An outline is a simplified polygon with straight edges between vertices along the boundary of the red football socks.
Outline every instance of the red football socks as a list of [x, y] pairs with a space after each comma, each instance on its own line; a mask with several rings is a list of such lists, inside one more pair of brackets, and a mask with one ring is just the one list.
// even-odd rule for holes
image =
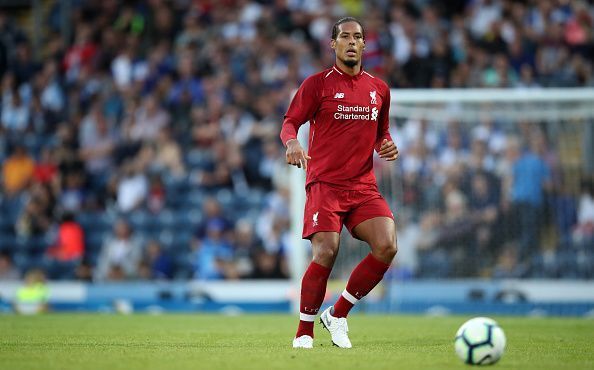
[[378, 260], [370, 253], [355, 267], [348, 281], [346, 288], [333, 307], [332, 317], [346, 317], [355, 303], [368, 294], [382, 279], [385, 273], [389, 269], [390, 265]]
[[301, 289], [300, 312], [300, 321], [296, 336], [308, 335], [313, 338], [314, 326], [314, 321], [319, 310], [323, 302], [326, 290], [327, 282], [331, 269], [314, 262], [311, 262], [302, 279]]

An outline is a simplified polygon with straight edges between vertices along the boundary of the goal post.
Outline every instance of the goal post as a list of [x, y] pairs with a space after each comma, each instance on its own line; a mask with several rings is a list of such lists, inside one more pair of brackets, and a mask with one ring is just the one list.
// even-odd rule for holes
[[526, 120], [539, 120], [544, 121], [578, 119], [590, 119], [594, 117], [594, 88], [559, 88], [545, 89], [533, 88], [531, 89], [395, 89], [391, 90], [392, 96], [391, 115], [396, 118], [411, 119], [428, 119], [433, 120], [456, 119], [460, 121], [468, 121], [479, 120], [487, 113], [491, 113], [499, 119], [506, 119], [511, 121]]
[[392, 101], [390, 113], [394, 124], [394, 120], [422, 119], [432, 121], [438, 124], [454, 120], [472, 126], [486, 118], [499, 121], [512, 125], [527, 121], [543, 123], [549, 131], [550, 135], [555, 136], [555, 131], [561, 123], [580, 124], [583, 151], [582, 165], [586, 173], [594, 173], [594, 140], [591, 123], [594, 119], [594, 88], [533, 88], [511, 89], [391, 89]]
[[[292, 165], [290, 171], [290, 207], [291, 223], [290, 227], [291, 237], [291, 245], [289, 249], [289, 265], [291, 277], [291, 309], [293, 313], [299, 313], [299, 306], [301, 278], [307, 267], [310, 254], [309, 242], [302, 239], [303, 219], [305, 200], [305, 171]], [[300, 127], [297, 138], [303, 148], [308, 151], [309, 122]]]
[[[523, 139], [526, 127], [539, 127], [557, 156], [558, 175], [563, 177], [570, 189], [564, 189], [575, 201], [579, 196], [579, 188], [584, 176], [592, 176], [594, 172], [594, 88], [527, 88], [523, 89], [391, 89], [391, 132], [400, 149], [400, 159], [389, 166], [376, 158], [376, 175], [381, 192], [392, 208], [398, 223], [403, 214], [409, 215], [414, 212], [407, 209], [403, 184], [407, 169], [402, 167], [412, 149], [407, 139], [408, 131], [415, 121], [424, 121], [429, 135], [441, 140], [432, 150], [439, 150], [448, 127], [454, 122], [463, 134], [469, 134], [486, 121], [495, 122], [506, 137], [511, 136]], [[301, 239], [302, 215], [304, 202], [303, 171], [296, 171], [291, 182], [292, 229], [294, 246], [291, 256], [292, 273], [298, 300], [298, 287], [309, 257], [310, 250]], [[346, 279], [351, 270], [368, 251], [366, 247], [343, 232], [340, 250], [331, 278]], [[408, 245], [408, 235], [399, 235], [399, 252], [397, 259], [408, 259], [412, 270], [412, 278], [424, 278], [415, 271], [417, 246]], [[301, 129], [302, 144], [307, 144], [306, 131]], [[413, 215], [412, 220], [420, 223], [419, 214]], [[546, 235], [546, 241], [558, 237]], [[493, 156], [505, 156], [502, 151]], [[453, 272], [450, 276], [457, 277], [459, 273]], [[401, 278], [392, 274], [389, 278]]]

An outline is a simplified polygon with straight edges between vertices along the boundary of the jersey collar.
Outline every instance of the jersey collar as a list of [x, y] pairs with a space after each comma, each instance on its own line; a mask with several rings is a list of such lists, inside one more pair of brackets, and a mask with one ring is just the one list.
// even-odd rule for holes
[[334, 64], [332, 68], [335, 72], [339, 73], [342, 77], [350, 79], [357, 79], [361, 77], [363, 75], [364, 71], [363, 66], [361, 66], [359, 73], [356, 75], [352, 76], [340, 69], [337, 65], [338, 64]]

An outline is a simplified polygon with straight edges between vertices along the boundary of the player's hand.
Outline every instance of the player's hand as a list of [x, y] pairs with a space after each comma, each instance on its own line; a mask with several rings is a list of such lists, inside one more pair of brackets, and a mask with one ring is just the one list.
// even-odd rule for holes
[[301, 146], [297, 139], [292, 139], [287, 142], [286, 157], [286, 161], [287, 163], [298, 167], [307, 170], [307, 162], [312, 159], [305, 151]]
[[380, 158], [384, 158], [388, 161], [393, 161], [397, 159], [399, 155], [398, 149], [397, 148], [393, 141], [388, 141], [387, 139], [383, 139], [380, 149], [378, 153]]

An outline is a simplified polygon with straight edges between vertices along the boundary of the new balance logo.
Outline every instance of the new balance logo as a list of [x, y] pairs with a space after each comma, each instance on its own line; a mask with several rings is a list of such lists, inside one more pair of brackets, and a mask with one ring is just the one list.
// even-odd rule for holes
[[337, 92], [334, 97], [336, 99], [340, 99], [344, 98], [344, 93], [340, 92]]

